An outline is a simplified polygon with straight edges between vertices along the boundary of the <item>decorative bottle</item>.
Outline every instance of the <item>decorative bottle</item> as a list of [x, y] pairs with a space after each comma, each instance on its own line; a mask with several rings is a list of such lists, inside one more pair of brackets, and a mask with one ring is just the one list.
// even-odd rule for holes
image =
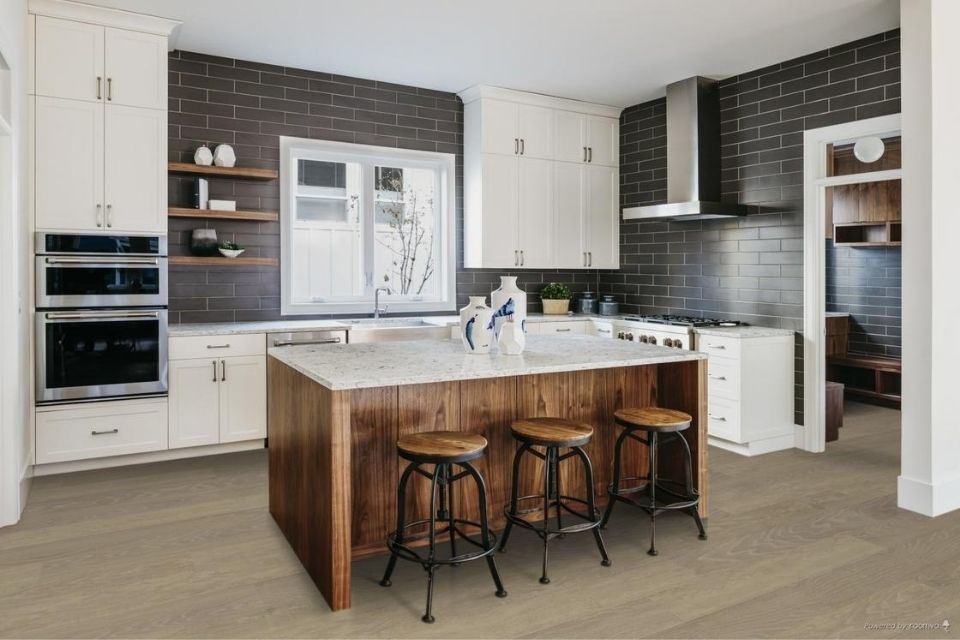
[[498, 338], [498, 348], [503, 355], [518, 355], [522, 353], [525, 347], [525, 335], [520, 324], [509, 319], [501, 325]]
[[514, 321], [524, 333], [526, 329], [527, 307], [527, 294], [517, 286], [517, 276], [501, 276], [501, 286], [491, 294], [491, 305], [493, 309], [495, 330], [498, 335], [503, 324], [508, 321]]
[[494, 330], [492, 317], [493, 313], [492, 309], [485, 304], [485, 296], [471, 296], [467, 305], [460, 310], [460, 327], [462, 343], [467, 352], [473, 354], [488, 354], [494, 341]]

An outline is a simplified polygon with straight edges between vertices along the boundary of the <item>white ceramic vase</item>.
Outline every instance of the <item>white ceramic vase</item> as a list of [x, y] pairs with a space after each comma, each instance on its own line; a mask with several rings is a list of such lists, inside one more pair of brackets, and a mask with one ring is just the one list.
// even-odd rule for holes
[[527, 305], [527, 294], [517, 286], [517, 276], [501, 276], [501, 286], [491, 294], [491, 305], [494, 313], [495, 329], [498, 335], [505, 322], [511, 321], [516, 323], [522, 331], [526, 331]]
[[209, 166], [213, 164], [213, 154], [207, 145], [202, 145], [196, 149], [194, 156], [194, 164], [202, 166]]
[[485, 296], [470, 297], [467, 305], [460, 310], [460, 328], [462, 342], [466, 351], [472, 354], [488, 354], [494, 341], [494, 328], [492, 319], [493, 311], [485, 303]]
[[522, 353], [525, 347], [525, 335], [519, 323], [512, 321], [507, 321], [502, 324], [498, 336], [498, 346], [501, 353], [505, 355], [518, 355]]
[[236, 156], [232, 146], [225, 144], [220, 144], [215, 148], [213, 156], [214, 164], [220, 167], [234, 167], [236, 163]]

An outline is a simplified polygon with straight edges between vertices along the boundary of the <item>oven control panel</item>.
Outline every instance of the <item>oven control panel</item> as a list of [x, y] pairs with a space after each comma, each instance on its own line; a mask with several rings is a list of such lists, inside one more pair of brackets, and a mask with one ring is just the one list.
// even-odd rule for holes
[[624, 324], [616, 328], [615, 335], [617, 339], [628, 341], [680, 349], [691, 349], [691, 337], [689, 331], [664, 331], [659, 327], [655, 329], [640, 325]]

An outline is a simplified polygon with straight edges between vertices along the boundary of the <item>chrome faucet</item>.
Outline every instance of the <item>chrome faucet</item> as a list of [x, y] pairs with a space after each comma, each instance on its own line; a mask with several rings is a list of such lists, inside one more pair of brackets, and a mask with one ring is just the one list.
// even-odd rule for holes
[[388, 296], [393, 294], [392, 290], [388, 287], [379, 287], [375, 289], [375, 300], [373, 316], [374, 319], [379, 319], [381, 313], [385, 313], [387, 309], [387, 305], [380, 309], [379, 299], [380, 292], [385, 292]]

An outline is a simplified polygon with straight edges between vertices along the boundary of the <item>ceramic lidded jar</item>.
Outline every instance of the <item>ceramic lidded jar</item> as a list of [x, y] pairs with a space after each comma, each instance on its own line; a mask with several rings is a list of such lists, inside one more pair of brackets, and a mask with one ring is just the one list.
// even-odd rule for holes
[[209, 166], [213, 164], [213, 154], [207, 145], [202, 145], [196, 149], [194, 156], [194, 164], [202, 166]]
[[236, 163], [236, 156], [232, 146], [225, 144], [219, 144], [214, 151], [214, 165], [221, 167], [234, 167]]
[[472, 354], [488, 354], [494, 341], [494, 332], [493, 311], [485, 304], [485, 296], [471, 296], [467, 305], [460, 310], [460, 328], [462, 342], [466, 351]]
[[525, 332], [526, 328], [527, 308], [527, 294], [517, 286], [517, 276], [501, 276], [501, 286], [491, 294], [491, 305], [493, 310], [495, 325], [495, 330], [498, 336], [503, 323], [510, 321], [517, 323], [521, 330]]
[[518, 355], [522, 353], [525, 347], [525, 335], [520, 324], [511, 320], [505, 322], [501, 325], [498, 337], [498, 346], [501, 353], [505, 355]]

